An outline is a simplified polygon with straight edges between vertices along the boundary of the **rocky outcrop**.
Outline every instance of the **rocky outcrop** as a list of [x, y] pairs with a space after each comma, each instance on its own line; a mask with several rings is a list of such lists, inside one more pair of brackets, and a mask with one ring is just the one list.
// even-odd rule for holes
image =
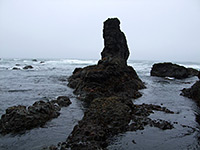
[[190, 77], [195, 76], [199, 75], [198, 74], [198, 71], [192, 68], [185, 68], [184, 66], [176, 65], [178, 64], [166, 63], [156, 63], [158, 64], [154, 64], [151, 70], [151, 76], [166, 77], [173, 77], [177, 79], [181, 79]]
[[143, 130], [146, 125], [157, 127], [164, 130], [173, 128], [172, 124], [166, 121], [162, 120], [153, 120], [147, 117], [155, 110], [158, 111], [162, 111], [166, 113], [174, 113], [164, 107], [161, 107], [157, 105], [149, 105], [145, 104], [139, 105], [134, 105], [130, 99], [126, 100], [120, 97], [108, 97], [106, 98], [98, 98], [93, 100], [89, 108], [85, 113], [83, 118], [74, 128], [72, 132], [68, 138], [66, 142], [59, 144], [58, 147], [54, 147], [55, 150], [65, 150], [69, 149], [76, 150], [88, 150], [105, 149], [109, 143], [107, 139], [112, 136], [122, 132], [129, 131]]
[[145, 88], [144, 84], [140, 79], [135, 71], [131, 66], [127, 66], [127, 61], [129, 54], [128, 46], [127, 45], [125, 36], [123, 32], [121, 32], [119, 25], [120, 24], [119, 19], [115, 18], [113, 19], [109, 19], [104, 22], [103, 34], [105, 46], [101, 54], [102, 58], [97, 65], [90, 66], [83, 68], [76, 68], [73, 73], [73, 75], [69, 77], [68, 82], [69, 80], [68, 86], [75, 89], [74, 93], [79, 96], [79, 98], [85, 101], [90, 102], [94, 99], [100, 97], [118, 96], [126, 98], [137, 98], [142, 95], [137, 90]]
[[146, 88], [145, 87], [142, 81], [140, 80], [135, 71], [132, 67], [128, 66], [113, 65], [104, 65], [100, 64], [100, 65], [89, 66], [82, 69], [76, 69], [73, 74], [69, 79], [69, 87], [74, 88], [74, 93], [80, 96], [78, 97], [86, 102], [90, 102], [95, 98], [101, 97], [118, 96], [126, 98], [137, 98], [141, 96], [140, 92], [137, 91], [140, 89]]
[[59, 116], [60, 115], [59, 110], [60, 112], [60, 107], [58, 106], [67, 106], [71, 103], [68, 98], [61, 96], [63, 97], [58, 97], [57, 100], [52, 101], [50, 102], [38, 101], [33, 104], [33, 105], [28, 107], [20, 105], [7, 108], [6, 111], [6, 113], [1, 116], [0, 123], [0, 134], [16, 133], [27, 130], [44, 125], [45, 123], [53, 118], [55, 118]]
[[102, 56], [97, 65], [89, 66], [82, 68], [76, 68], [73, 73], [73, 75], [69, 77], [68, 82], [69, 80], [68, 86], [74, 89], [74, 93], [79, 96], [78, 98], [88, 103], [88, 108], [84, 114], [83, 118], [74, 128], [72, 132], [65, 142], [62, 143], [57, 146], [53, 146], [49, 149], [60, 149], [65, 150], [69, 149], [76, 150], [80, 149], [85, 150], [103, 149], [107, 147], [108, 143], [107, 139], [121, 132], [139, 130], [144, 129], [145, 124], [158, 127], [164, 130], [173, 128], [173, 125], [166, 121], [160, 120], [152, 120], [148, 117], [154, 110], [159, 111], [163, 111], [167, 113], [174, 113], [165, 108], [155, 105], [149, 105], [145, 104], [139, 105], [134, 105], [131, 99], [135, 99], [141, 96], [139, 90], [145, 88], [144, 84], [140, 79], [135, 71], [132, 67], [127, 65], [127, 60], [129, 55], [129, 51], [124, 33], [119, 29], [120, 21], [116, 18], [109, 19], [104, 22], [103, 37], [105, 46], [100, 56]]
[[191, 88], [184, 88], [182, 91], [181, 95], [184, 96], [188, 97], [189, 98], [194, 99], [200, 106], [200, 81], [195, 81], [197, 82], [193, 85], [192, 86]]

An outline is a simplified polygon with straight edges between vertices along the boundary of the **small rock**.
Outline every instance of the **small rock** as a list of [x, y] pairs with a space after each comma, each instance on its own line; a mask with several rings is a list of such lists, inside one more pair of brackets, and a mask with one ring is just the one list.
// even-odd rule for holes
[[26, 66], [22, 68], [26, 70], [27, 69], [33, 69], [33, 66], [29, 65]]
[[136, 144], [135, 140], [132, 140], [132, 143], [135, 144]]
[[12, 70], [19, 70], [21, 69], [17, 67], [13, 67]]
[[65, 107], [71, 104], [71, 102], [69, 98], [65, 96], [59, 96], [56, 101], [59, 106], [61, 107]]
[[32, 59], [33, 62], [37, 62], [37, 59]]

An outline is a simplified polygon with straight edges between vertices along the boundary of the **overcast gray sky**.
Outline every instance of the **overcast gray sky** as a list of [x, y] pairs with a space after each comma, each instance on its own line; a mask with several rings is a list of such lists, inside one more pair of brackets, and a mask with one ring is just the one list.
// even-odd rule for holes
[[118, 17], [121, 22], [121, 30], [125, 33], [128, 43], [129, 49], [131, 54], [129, 59], [136, 60], [152, 60], [175, 61], [200, 61], [200, 0], [0, 0], [0, 57], [7, 58], [68, 58], [99, 59], [103, 46], [102, 30], [103, 26], [103, 21], [110, 17]]

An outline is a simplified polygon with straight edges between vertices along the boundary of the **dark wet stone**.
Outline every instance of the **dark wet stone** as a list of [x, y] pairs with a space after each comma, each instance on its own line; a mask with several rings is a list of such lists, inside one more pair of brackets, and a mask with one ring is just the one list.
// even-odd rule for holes
[[173, 77], [179, 79], [187, 78], [192, 76], [196, 76], [198, 75], [198, 71], [192, 68], [185, 68], [184, 66], [176, 65], [178, 64], [166, 63], [156, 63], [158, 64], [154, 64], [151, 70], [151, 76], [166, 77]]
[[123, 67], [124, 66], [112, 65], [107, 66], [101, 65], [96, 65], [92, 66], [89, 66], [77, 71], [68, 79], [69, 83], [68, 86], [75, 89], [74, 94], [79, 95], [81, 99], [85, 101], [90, 102], [95, 98], [105, 96], [107, 97], [115, 95], [127, 98], [127, 97], [132, 98], [137, 98], [141, 96], [141, 94], [137, 91], [140, 89], [146, 88], [145, 87], [143, 83], [139, 78], [137, 74], [133, 68], [129, 66]]
[[33, 62], [37, 62], [37, 59], [32, 59]]
[[120, 97], [109, 97], [105, 98], [100, 98], [94, 99], [91, 103], [90, 107], [88, 109], [84, 114], [84, 116], [82, 120], [78, 122], [78, 123], [74, 128], [67, 140], [58, 146], [59, 148], [64, 150], [69, 148], [73, 150], [84, 149], [82, 150], [105, 149], [109, 144], [107, 139], [119, 133], [129, 131], [143, 130], [146, 125], [154, 126], [163, 130], [170, 129], [174, 128], [170, 122], [162, 120], [153, 120], [147, 117], [152, 113], [154, 113], [153, 110], [160, 111], [173, 114], [173, 112], [163, 107], [156, 105], [149, 105], [145, 104], [139, 105], [134, 105], [130, 99], [125, 100]]
[[26, 66], [22, 68], [26, 70], [27, 69], [33, 69], [33, 66], [29, 65]]
[[13, 67], [12, 70], [19, 70], [21, 69], [17, 67]]
[[200, 79], [200, 70], [198, 73], [198, 79]]
[[44, 125], [45, 123], [53, 118], [54, 118], [58, 117], [60, 113], [59, 112], [60, 108], [52, 103], [50, 102], [49, 102], [40, 101], [36, 102], [31, 106], [28, 107], [20, 105], [16, 106], [10, 107], [7, 109], [5, 114], [3, 114], [0, 120], [0, 132], [3, 134], [12, 133], [16, 133], [27, 130]]
[[193, 85], [192, 86], [191, 88], [184, 88], [182, 91], [181, 95], [184, 96], [188, 97], [189, 98], [194, 99], [200, 106], [200, 81], [195, 81], [197, 82]]
[[70, 105], [71, 103], [70, 99], [68, 97], [64, 96], [60, 96], [56, 99], [58, 100], [53, 100], [50, 102], [56, 103], [61, 107], [66, 107]]

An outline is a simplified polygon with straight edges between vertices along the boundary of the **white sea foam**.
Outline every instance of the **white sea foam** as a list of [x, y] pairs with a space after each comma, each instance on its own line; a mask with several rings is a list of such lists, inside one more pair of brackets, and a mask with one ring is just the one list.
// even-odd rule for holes
[[95, 60], [87, 60], [73, 59], [63, 59], [59, 60], [52, 60], [45, 62], [48, 64], [62, 64], [77, 65], [92, 65], [97, 63], [97, 61]]

